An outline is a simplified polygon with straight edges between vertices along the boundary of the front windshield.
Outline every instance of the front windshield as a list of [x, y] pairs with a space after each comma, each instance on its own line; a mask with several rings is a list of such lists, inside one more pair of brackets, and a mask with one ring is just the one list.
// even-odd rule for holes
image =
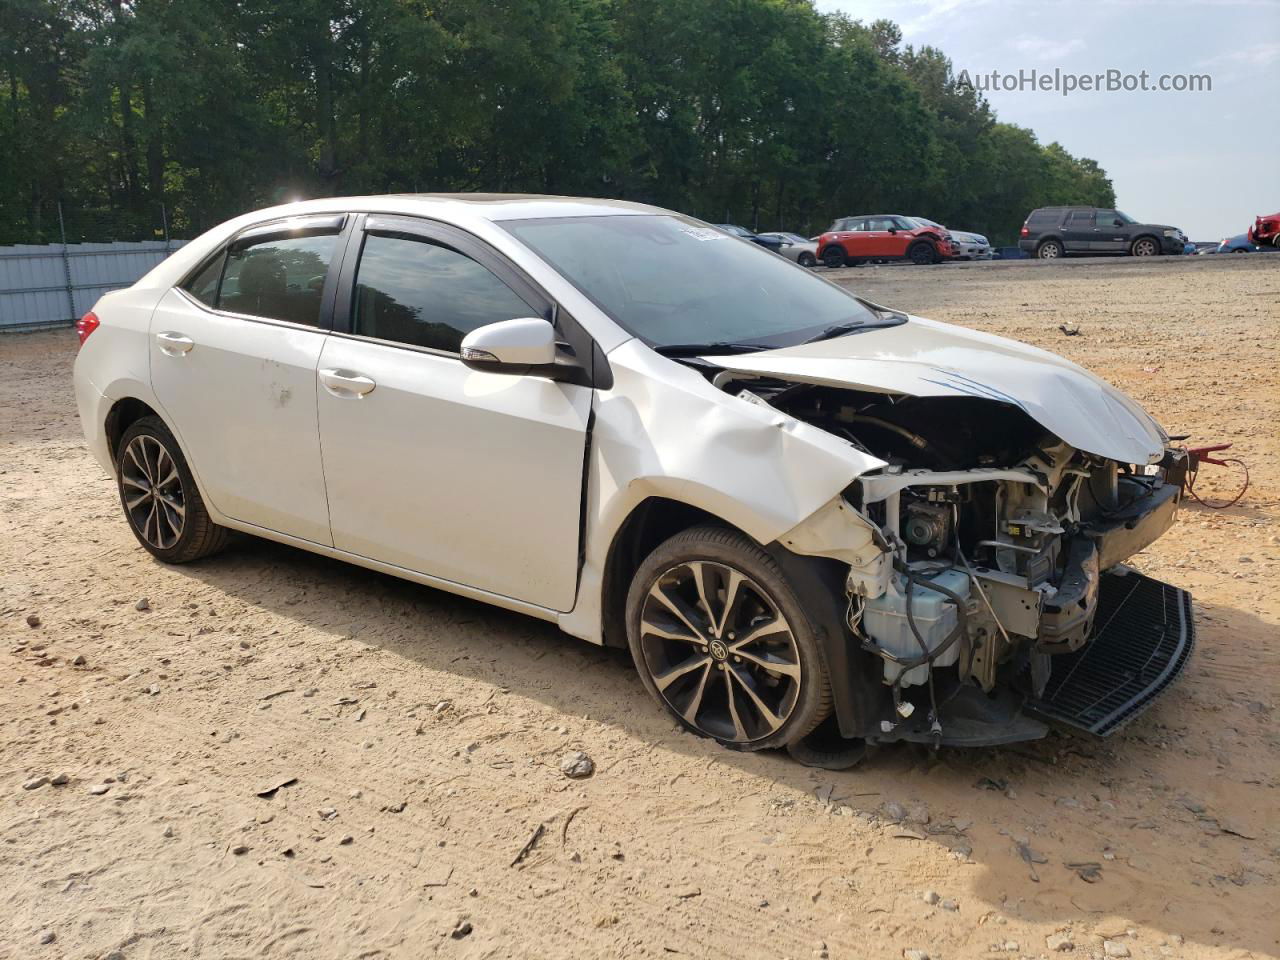
[[840, 324], [864, 324], [869, 327], [891, 321], [871, 311], [851, 294], [755, 244], [739, 241], [716, 229], [679, 215], [621, 215], [504, 221], [499, 224], [554, 267], [627, 331], [655, 347], [694, 343], [747, 344], [772, 347], [795, 344]]
[[1128, 224], [1132, 224], [1137, 222], [1136, 220], [1120, 210], [1115, 211], [1117, 217], [1125, 223]]

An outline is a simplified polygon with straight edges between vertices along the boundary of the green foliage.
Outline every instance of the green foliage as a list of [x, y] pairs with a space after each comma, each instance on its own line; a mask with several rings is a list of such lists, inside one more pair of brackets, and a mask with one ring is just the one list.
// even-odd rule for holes
[[956, 85], [949, 59], [938, 49], [902, 47], [897, 25], [819, 14], [807, 0], [0, 0], [0, 243], [57, 240], [59, 200], [71, 239], [135, 238], [160, 232], [162, 204], [174, 235], [193, 235], [235, 214], [292, 197], [406, 191], [513, 191], [621, 197], [655, 203], [712, 220], [814, 234], [840, 215], [880, 212], [914, 213], [1011, 243], [1029, 209], [1046, 203], [1114, 204], [1111, 182], [1093, 160], [1074, 158], [1058, 144], [1041, 146], [1030, 131], [997, 122], [981, 95]]

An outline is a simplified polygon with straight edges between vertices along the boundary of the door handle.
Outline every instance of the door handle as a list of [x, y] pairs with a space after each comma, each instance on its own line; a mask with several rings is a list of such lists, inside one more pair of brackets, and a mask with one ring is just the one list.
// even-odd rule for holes
[[376, 386], [375, 381], [370, 378], [348, 370], [336, 369], [323, 369], [318, 372], [322, 384], [328, 392], [337, 397], [345, 399], [358, 399], [370, 393]]
[[181, 356], [191, 351], [194, 345], [194, 341], [182, 334], [170, 331], [166, 331], [156, 334], [156, 339], [162, 352], [170, 356]]

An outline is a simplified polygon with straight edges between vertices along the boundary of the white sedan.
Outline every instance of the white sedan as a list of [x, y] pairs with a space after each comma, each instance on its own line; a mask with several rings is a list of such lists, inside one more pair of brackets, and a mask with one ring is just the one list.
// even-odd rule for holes
[[[567, 198], [468, 195], [337, 198], [298, 203], [241, 216], [192, 241], [128, 289], [106, 294], [80, 322], [75, 394], [89, 448], [115, 479], [126, 519], [141, 546], [165, 563], [210, 557], [238, 530], [542, 618], [591, 643], [629, 647], [645, 687], [682, 727], [738, 750], [785, 746], [805, 762], [847, 766], [869, 741], [1004, 742], [1043, 735], [1046, 718], [1102, 732], [1143, 707], [1180, 669], [1191, 640], [1186, 594], [1138, 575], [1103, 574], [1171, 525], [1186, 462], [1140, 405], [1077, 366], [1036, 348], [889, 310], [695, 219], [640, 204]], [[1094, 613], [1123, 594], [1126, 612], [1095, 632]]]
[[774, 238], [780, 241], [781, 245], [778, 251], [779, 254], [807, 268], [815, 268], [818, 263], [818, 245], [816, 240], [807, 239], [797, 234], [785, 232], [760, 233], [760, 236]]

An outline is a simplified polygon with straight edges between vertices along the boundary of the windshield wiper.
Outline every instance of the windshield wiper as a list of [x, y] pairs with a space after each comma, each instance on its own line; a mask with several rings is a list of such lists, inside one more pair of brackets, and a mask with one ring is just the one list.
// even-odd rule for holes
[[849, 320], [828, 327], [816, 335], [802, 342], [804, 343], [818, 342], [861, 331], [897, 325], [907, 322], [907, 315], [899, 311], [878, 305], [859, 297], [858, 301], [877, 317], [879, 322], [870, 322], [864, 319]]
[[682, 343], [653, 346], [654, 351], [664, 356], [684, 356], [706, 354], [722, 354], [752, 352], [770, 349], [762, 344], [726, 342], [721, 341], [704, 343]]

